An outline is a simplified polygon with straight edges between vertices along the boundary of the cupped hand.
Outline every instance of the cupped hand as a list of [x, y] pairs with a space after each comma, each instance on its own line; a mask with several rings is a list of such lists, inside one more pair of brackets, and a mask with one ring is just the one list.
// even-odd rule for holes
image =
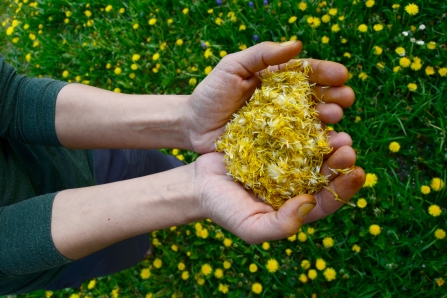
[[[297, 41], [293, 43], [288, 42], [282, 44], [270, 42], [265, 42], [236, 53], [225, 56], [212, 71], [197, 87], [189, 99], [186, 115], [187, 123], [192, 150], [202, 154], [215, 151], [215, 142], [224, 131], [226, 125], [234, 113], [248, 101], [260, 83], [259, 73], [269, 67], [273, 70], [280, 68], [294, 57], [299, 54], [302, 48], [301, 42]], [[354, 93], [351, 88], [343, 85], [348, 77], [347, 69], [342, 65], [334, 62], [309, 59], [313, 72], [309, 75], [311, 83], [315, 83], [315, 90], [318, 97], [326, 103], [317, 105], [320, 120], [326, 124], [339, 122], [344, 114], [342, 108], [350, 107], [354, 101]]]
[[[334, 212], [346, 203], [336, 201], [331, 191], [324, 189], [313, 196], [304, 194], [288, 200], [280, 209], [276, 211], [240, 184], [234, 182], [232, 178], [227, 175], [227, 170], [223, 161], [223, 153], [209, 153], [201, 156], [195, 161], [196, 180], [198, 184], [195, 190], [200, 201], [205, 215], [216, 223], [234, 234], [249, 243], [259, 243], [265, 241], [281, 239], [296, 234], [303, 224], [320, 219]], [[346, 175], [333, 173], [330, 169], [349, 168], [355, 164], [356, 156], [354, 150], [349, 146], [342, 145], [338, 141], [332, 144], [335, 152], [325, 159], [321, 171], [326, 175], [330, 175], [330, 187], [336, 192], [342, 201], [348, 202], [352, 197], [364, 184], [365, 174], [361, 168], [355, 167], [353, 171]], [[340, 139], [334, 133], [335, 139]]]

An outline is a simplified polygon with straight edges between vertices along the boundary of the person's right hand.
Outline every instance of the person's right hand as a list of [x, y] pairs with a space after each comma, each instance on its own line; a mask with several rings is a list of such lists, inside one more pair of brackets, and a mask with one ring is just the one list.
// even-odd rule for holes
[[[233, 181], [232, 177], [227, 175], [227, 170], [223, 161], [224, 153], [209, 153], [201, 156], [195, 161], [195, 192], [199, 200], [204, 215], [248, 243], [259, 243], [265, 241], [282, 239], [296, 234], [303, 224], [320, 219], [335, 212], [345, 203], [334, 200], [334, 195], [325, 188], [313, 196], [304, 194], [288, 200], [277, 212], [240, 184]], [[350, 168], [355, 165], [356, 156], [354, 150], [349, 146], [340, 146], [340, 144], [332, 144], [335, 153], [326, 157], [321, 170], [325, 175], [330, 175], [330, 186], [338, 195], [341, 200], [348, 202], [363, 185], [365, 180], [365, 173], [361, 168], [355, 167], [353, 171], [345, 176], [332, 173], [329, 168], [338, 169]]]

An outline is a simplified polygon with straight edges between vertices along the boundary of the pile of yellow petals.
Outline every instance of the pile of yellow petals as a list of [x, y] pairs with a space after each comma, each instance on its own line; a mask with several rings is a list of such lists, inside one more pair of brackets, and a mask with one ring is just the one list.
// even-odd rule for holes
[[287, 200], [301, 194], [314, 194], [329, 184], [329, 179], [320, 172], [324, 155], [330, 153], [332, 149], [329, 144], [328, 137], [328, 131], [317, 117], [316, 105], [321, 101], [317, 97], [309, 80], [308, 73], [312, 71], [308, 62], [304, 60], [299, 60], [284, 66], [281, 70], [273, 72], [266, 70], [261, 77], [262, 83], [261, 89], [257, 89], [250, 100], [235, 114], [233, 119], [227, 124], [225, 133], [220, 137], [216, 144], [217, 151], [226, 153], [224, 159], [230, 175], [259, 197], [276, 209], [283, 205]]

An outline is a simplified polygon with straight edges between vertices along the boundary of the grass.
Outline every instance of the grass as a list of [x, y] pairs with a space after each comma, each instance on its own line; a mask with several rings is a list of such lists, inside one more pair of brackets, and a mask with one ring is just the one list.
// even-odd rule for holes
[[[88, 297], [207, 297], [212, 295], [236, 297], [255, 297], [252, 287], [256, 282], [262, 285], [261, 297], [377, 297], [446, 297], [447, 239], [435, 238], [435, 230], [447, 230], [447, 189], [432, 187], [427, 195], [421, 192], [421, 186], [430, 187], [433, 178], [440, 178], [445, 184], [447, 176], [446, 120], [447, 76], [446, 4], [442, 1], [414, 0], [419, 12], [412, 16], [404, 9], [411, 1], [303, 1], [307, 7], [301, 10], [295, 1], [253, 1], [253, 7], [246, 1], [194, 1], [93, 1], [41, 0], [30, 2], [5, 0], [0, 3], [2, 51], [7, 61], [31, 76], [44, 76], [72, 82], [79, 82], [119, 92], [189, 94], [206, 75], [207, 67], [214, 67], [225, 53], [229, 54], [263, 41], [284, 41], [296, 38], [304, 41], [302, 56], [335, 61], [345, 64], [351, 74], [347, 84], [356, 92], [356, 102], [334, 128], [349, 133], [358, 156], [357, 164], [378, 177], [377, 184], [362, 189], [352, 200], [357, 203], [363, 198], [367, 204], [365, 208], [345, 206], [334, 215], [304, 227], [296, 237], [263, 245], [248, 245], [211, 222], [206, 221], [151, 233], [155, 246], [153, 258], [119, 274], [84, 282], [81, 289], [71, 289], [50, 293], [39, 291], [17, 297]], [[319, 258], [324, 259], [327, 266], [335, 270], [337, 278], [329, 283], [320, 269], [314, 280], [307, 278]], [[192, 151], [162, 150], [190, 162], [198, 156]], [[268, 272], [266, 263], [271, 259], [279, 261], [279, 270], [273, 273]], [[431, 216], [429, 206], [438, 205], [443, 212], [438, 216]], [[381, 233], [375, 236], [368, 231], [372, 224], [381, 226]], [[389, 148], [390, 142], [398, 142], [401, 150], [392, 153]], [[14, 17], [19, 22], [10, 35], [6, 35]], [[321, 25], [312, 29], [310, 17], [319, 18]], [[206, 275], [201, 271], [204, 264], [211, 265], [212, 274]], [[325, 247], [322, 240], [329, 237], [335, 241], [332, 247]], [[310, 269], [302, 268], [303, 260], [310, 260]], [[214, 276], [218, 267], [224, 271], [221, 278]], [[143, 279], [144, 268], [150, 270], [150, 278]], [[409, 59], [410, 67], [399, 66], [404, 63], [403, 56]], [[257, 272], [249, 271], [250, 264], [257, 264]], [[402, 46], [405, 52], [401, 57], [395, 50]], [[231, 245], [225, 247], [223, 239], [231, 239]], [[366, 32], [360, 32], [362, 23], [368, 27]], [[140, 59], [132, 61], [133, 54], [140, 54]], [[298, 17], [294, 22], [288, 23], [291, 16]], [[157, 268], [155, 260], [161, 260], [162, 265]], [[180, 271], [178, 264], [183, 263], [186, 267]], [[157, 19], [151, 26], [150, 19]]]

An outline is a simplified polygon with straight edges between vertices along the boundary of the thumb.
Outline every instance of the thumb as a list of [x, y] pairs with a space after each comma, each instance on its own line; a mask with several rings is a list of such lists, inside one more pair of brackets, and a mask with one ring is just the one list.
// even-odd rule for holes
[[259, 243], [265, 241], [282, 239], [296, 234], [303, 224], [306, 217], [316, 205], [316, 200], [312, 195], [304, 194], [305, 195], [300, 195], [287, 201], [279, 210], [263, 214], [257, 218], [252, 224], [253, 229], [251, 233], [253, 239], [246, 239], [247, 242], [252, 243]]
[[278, 65], [289, 61], [301, 52], [302, 48], [302, 44], [301, 41], [289, 41], [283, 43], [267, 42], [263, 42], [242, 51], [228, 55], [224, 59], [227, 61], [221, 65], [224, 70], [237, 75], [245, 79], [250, 77], [254, 73], [261, 71], [272, 65]]

